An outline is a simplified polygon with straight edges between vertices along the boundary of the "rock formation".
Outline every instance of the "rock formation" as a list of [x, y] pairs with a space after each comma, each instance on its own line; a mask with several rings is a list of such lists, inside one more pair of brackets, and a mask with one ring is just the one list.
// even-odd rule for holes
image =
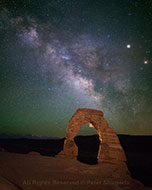
[[75, 143], [74, 138], [78, 133], [79, 132], [81, 127], [85, 124], [89, 124], [89, 126], [94, 128], [96, 129], [99, 136], [100, 143], [98, 155], [98, 162], [106, 161], [115, 163], [118, 162], [124, 162], [126, 161], [126, 157], [122, 147], [121, 146], [118, 138], [114, 130], [109, 127], [107, 122], [104, 118], [103, 116], [103, 112], [98, 110], [86, 108], [82, 108], [77, 110], [76, 111], [70, 120], [67, 126], [66, 133], [66, 138], [64, 142], [64, 147], [62, 151], [56, 156], [65, 158], [76, 159], [78, 154], [78, 148]]

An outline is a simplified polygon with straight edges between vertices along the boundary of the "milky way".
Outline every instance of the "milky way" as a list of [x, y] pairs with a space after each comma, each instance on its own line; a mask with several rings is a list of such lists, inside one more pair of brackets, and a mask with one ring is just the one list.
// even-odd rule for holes
[[[76, 109], [82, 107], [88, 107], [102, 110], [109, 124], [117, 133], [128, 134], [152, 134], [151, 118], [152, 110], [151, 102], [152, 92], [152, 76], [151, 68], [152, 58], [151, 54], [152, 48], [151, 26], [152, 14], [152, 4], [150, 0], [144, 3], [138, 0], [132, 2], [128, 0], [124, 3], [118, 0], [109, 2], [88, 0], [75, 2], [74, 0], [44, 1], [23, 1], [22, 3], [16, 0], [10, 2], [6, 0], [1, 2], [0, 15], [0, 79], [1, 83], [0, 104], [1, 109], [0, 114], [0, 133], [39, 134], [55, 136], [64, 136], [67, 123], [70, 118]], [[86, 129], [82, 134], [91, 134], [94, 132]]]

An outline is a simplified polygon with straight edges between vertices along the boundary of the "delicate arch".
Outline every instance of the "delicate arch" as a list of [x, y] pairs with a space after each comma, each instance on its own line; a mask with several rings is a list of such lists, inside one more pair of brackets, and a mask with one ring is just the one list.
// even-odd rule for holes
[[103, 112], [98, 110], [86, 108], [81, 108], [77, 110], [76, 111], [70, 120], [67, 126], [66, 131], [66, 138], [64, 142], [64, 147], [62, 151], [56, 156], [65, 158], [76, 159], [78, 154], [78, 148], [74, 142], [74, 138], [78, 133], [83, 125], [87, 123], [91, 127], [95, 128], [96, 129], [99, 136], [100, 144], [98, 154], [98, 162], [101, 161], [106, 160], [114, 162], [119, 161], [126, 161], [126, 158], [123, 150], [121, 146], [118, 138], [116, 134], [113, 130], [114, 129], [109, 128], [107, 121], [105, 120], [103, 116]]

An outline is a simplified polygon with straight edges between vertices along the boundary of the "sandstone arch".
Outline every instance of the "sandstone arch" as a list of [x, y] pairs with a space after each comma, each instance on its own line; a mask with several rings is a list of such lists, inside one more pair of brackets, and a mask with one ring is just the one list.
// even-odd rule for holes
[[86, 108], [81, 108], [76, 110], [76, 111], [70, 120], [67, 126], [66, 131], [66, 138], [64, 142], [64, 146], [62, 151], [56, 156], [65, 158], [76, 159], [78, 154], [78, 148], [74, 142], [74, 138], [78, 133], [83, 125], [87, 123], [91, 127], [95, 128], [96, 129], [99, 136], [100, 143], [98, 155], [98, 162], [103, 161], [118, 162], [122, 162], [126, 161], [126, 157], [124, 152], [121, 146], [118, 138], [116, 134], [113, 129], [109, 127], [107, 122], [104, 118], [103, 116], [103, 112], [98, 110]]

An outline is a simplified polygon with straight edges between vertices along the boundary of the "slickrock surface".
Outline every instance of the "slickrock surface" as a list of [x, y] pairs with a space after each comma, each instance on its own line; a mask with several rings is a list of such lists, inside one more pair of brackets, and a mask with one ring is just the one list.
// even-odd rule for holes
[[142, 184], [135, 180], [131, 178], [125, 163], [122, 162], [121, 165], [105, 162], [95, 165], [90, 165], [84, 164], [76, 160], [50, 157], [26, 154], [19, 154], [4, 152], [0, 152], [0, 189], [3, 190], [57, 190], [93, 190], [95, 189], [100, 190], [141, 190], [144, 188]]

